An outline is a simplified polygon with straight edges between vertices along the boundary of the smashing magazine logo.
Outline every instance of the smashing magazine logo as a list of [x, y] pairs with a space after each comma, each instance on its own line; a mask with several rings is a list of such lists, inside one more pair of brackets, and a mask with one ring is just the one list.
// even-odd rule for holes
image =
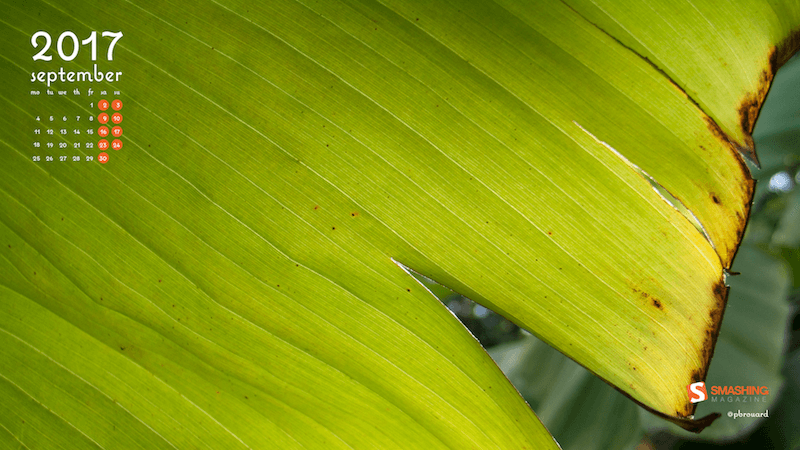
[[690, 402], [695, 403], [705, 401], [708, 397], [706, 389], [704, 382], [696, 382], [687, 386], [688, 393]]
[[[769, 389], [765, 386], [710, 386], [711, 402], [755, 402], [766, 401], [763, 397], [769, 395]], [[709, 394], [704, 382], [696, 382], [687, 386], [688, 396], [691, 403], [698, 403], [709, 399]]]

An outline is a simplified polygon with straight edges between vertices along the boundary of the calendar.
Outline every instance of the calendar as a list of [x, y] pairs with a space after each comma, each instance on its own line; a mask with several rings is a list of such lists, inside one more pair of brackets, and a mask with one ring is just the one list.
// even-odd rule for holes
[[[130, 122], [123, 123], [126, 114], [125, 101], [121, 88], [123, 71], [113, 70], [114, 50], [116, 45], [124, 35], [122, 31], [93, 31], [83, 39], [69, 29], [54, 37], [48, 31], [38, 31], [30, 37], [33, 69], [30, 73], [29, 110], [33, 112], [28, 130], [30, 139], [29, 156], [33, 162], [52, 165], [67, 164], [111, 164], [124, 147], [123, 126], [127, 127]], [[65, 70], [65, 64], [80, 58], [91, 60], [91, 70], [85, 66], [76, 70]]]

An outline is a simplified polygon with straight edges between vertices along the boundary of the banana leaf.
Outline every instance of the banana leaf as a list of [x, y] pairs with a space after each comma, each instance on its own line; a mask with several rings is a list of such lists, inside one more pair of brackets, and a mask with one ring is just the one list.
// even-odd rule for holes
[[[694, 420], [685, 385], [705, 378], [728, 295], [723, 274], [731, 265], [747, 219], [754, 186], [740, 152], [752, 154], [750, 131], [774, 72], [798, 45], [800, 4], [746, 0], [721, 8], [711, 2], [609, 2], [345, 1], [56, 2], [5, 2], [0, 22], [2, 101], [0, 136], [0, 349], [1, 433], [5, 446], [85, 448], [558, 448], [556, 443], [483, 349], [446, 308], [409, 274], [416, 271], [505, 315], [651, 411], [696, 431], [714, 419]], [[102, 101], [121, 100], [122, 147], [107, 147], [99, 140]], [[668, 203], [654, 186], [669, 193], [680, 205]]]

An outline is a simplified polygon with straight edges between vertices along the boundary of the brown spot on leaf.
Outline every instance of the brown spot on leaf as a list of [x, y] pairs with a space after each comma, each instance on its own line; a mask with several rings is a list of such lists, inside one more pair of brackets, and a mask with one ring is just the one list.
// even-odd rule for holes
[[721, 203], [718, 197], [713, 193], [711, 193], [711, 196], [712, 200], [715, 204], [719, 204]]
[[664, 308], [661, 302], [656, 298], [652, 298], [651, 301], [652, 305], [658, 309], [663, 311], [664, 309]]
[[314, 210], [318, 210], [319, 209], [319, 205], [315, 205], [313, 208]]

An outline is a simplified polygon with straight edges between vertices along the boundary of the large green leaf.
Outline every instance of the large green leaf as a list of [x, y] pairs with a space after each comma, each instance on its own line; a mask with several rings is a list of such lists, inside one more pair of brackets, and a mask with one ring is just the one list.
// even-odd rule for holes
[[[752, 33], [734, 33], [740, 24], [691, 6], [659, 12], [669, 22], [706, 19], [734, 51], [717, 55], [714, 42], [698, 31], [685, 41], [639, 36], [645, 18], [619, 13], [619, 24], [637, 39], [664, 43], [653, 55], [694, 53], [707, 67], [688, 60], [657, 68], [621, 36], [587, 20], [593, 12], [560, 2], [337, 2], [215, 0], [186, 4], [171, 2], [3, 2], [2, 109], [0, 198], [2, 386], [4, 440], [28, 446], [100, 447], [539, 448], [556, 444], [469, 332], [406, 272], [413, 269], [506, 315], [648, 408], [694, 429], [685, 385], [705, 377], [726, 300], [723, 270], [730, 266], [748, 211], [753, 184], [735, 148], [745, 146], [750, 130], [734, 133], [720, 102], [691, 97], [695, 91], [745, 97], [778, 44], [800, 25], [797, 10], [748, 3], [739, 14], [761, 11]], [[69, 29], [82, 39], [92, 31], [123, 30], [113, 61], [98, 60], [100, 70], [121, 71], [119, 82], [93, 84], [95, 97], [47, 96], [35, 72], [93, 70], [85, 49], [73, 62], [34, 61], [30, 37], [40, 29], [56, 36]], [[93, 116], [100, 90], [122, 91], [125, 146], [105, 164], [70, 161], [95, 152], [71, 147], [86, 138], [62, 134], [47, 116]], [[745, 53], [753, 60], [722, 86], [698, 85], [686, 69], [710, 77]], [[710, 242], [651, 186], [657, 181], [695, 214]], [[40, 141], [69, 144], [67, 150], [32, 148], [36, 128], [57, 130]], [[87, 86], [56, 82], [57, 90]]]

